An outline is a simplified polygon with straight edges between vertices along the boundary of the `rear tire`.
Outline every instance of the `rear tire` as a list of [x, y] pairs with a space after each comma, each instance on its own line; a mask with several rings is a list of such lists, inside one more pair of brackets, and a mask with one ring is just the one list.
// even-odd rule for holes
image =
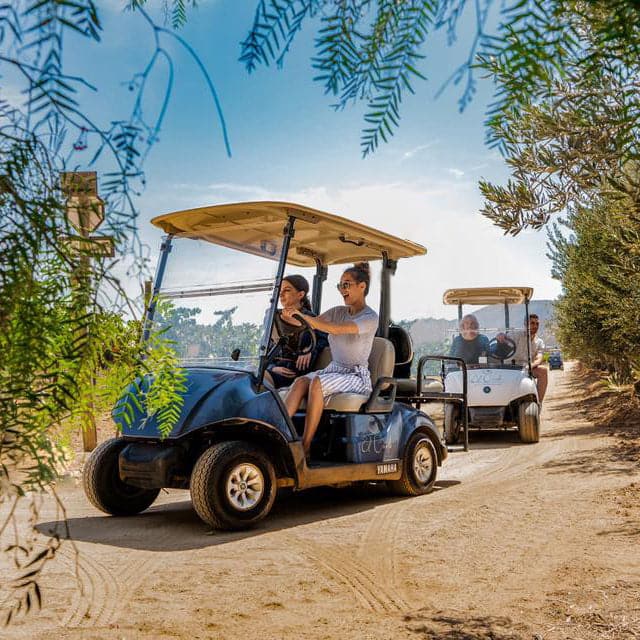
[[539, 442], [540, 421], [539, 414], [539, 406], [537, 402], [533, 401], [524, 401], [519, 404], [518, 411], [518, 428], [521, 442], [526, 443], [535, 443]]
[[457, 444], [460, 432], [461, 424], [459, 407], [455, 404], [451, 403], [445, 403], [444, 420], [444, 433], [445, 443], [448, 445], [452, 445]]
[[190, 487], [193, 506], [198, 515], [204, 522], [217, 529], [228, 530], [246, 529], [253, 526], [268, 514], [272, 507], [276, 496], [276, 479], [274, 467], [263, 451], [250, 444], [239, 441], [229, 441], [214, 445], [205, 451], [197, 461], [192, 471]]
[[421, 433], [417, 433], [412, 436], [407, 445], [403, 461], [402, 477], [398, 480], [389, 480], [387, 483], [391, 491], [397, 494], [407, 496], [415, 496], [429, 493], [432, 489], [436, 479], [438, 463], [435, 447], [429, 437]]
[[158, 496], [160, 489], [147, 489], [136, 487], [122, 481], [119, 474], [119, 454], [127, 444], [122, 438], [112, 438], [99, 445], [91, 454], [86, 462], [83, 472], [83, 481], [85, 493], [92, 505], [105, 513], [116, 516], [129, 516], [142, 512], [150, 506]]

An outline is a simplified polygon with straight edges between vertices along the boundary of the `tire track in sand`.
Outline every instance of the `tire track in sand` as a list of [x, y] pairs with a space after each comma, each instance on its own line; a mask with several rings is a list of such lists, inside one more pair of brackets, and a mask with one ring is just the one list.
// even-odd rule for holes
[[354, 593], [360, 602], [370, 611], [380, 613], [393, 613], [404, 611], [407, 607], [406, 602], [386, 586], [370, 568], [355, 560], [352, 554], [348, 554], [334, 546], [323, 545], [295, 536], [288, 536], [291, 541], [309, 561], [316, 565], [325, 576], [342, 584], [349, 590]]
[[117, 587], [113, 575], [102, 563], [91, 558], [89, 554], [80, 551], [78, 557], [65, 558], [74, 571], [77, 565], [78, 577], [80, 581], [80, 591], [72, 601], [70, 606], [60, 619], [64, 627], [75, 627], [100, 624], [105, 618], [109, 619], [117, 597]]
[[400, 503], [386, 505], [375, 508], [364, 535], [357, 550], [356, 555], [368, 566], [378, 583], [385, 584], [403, 610], [408, 610], [410, 606], [403, 589], [398, 579], [396, 561], [397, 538], [404, 515], [408, 507], [407, 500]]
[[[90, 551], [81, 549], [77, 558], [78, 574], [80, 582], [80, 591], [60, 618], [63, 625], [70, 628], [95, 627], [106, 626], [117, 622], [122, 612], [129, 604], [131, 597], [150, 573], [162, 563], [163, 559], [153, 552], [129, 551], [126, 567], [122, 567], [119, 558], [114, 563], [114, 571], [92, 557]], [[75, 551], [71, 549], [64, 554], [62, 559], [69, 567], [71, 572], [75, 574], [76, 560]], [[136, 554], [133, 559], [129, 559], [132, 553]], [[169, 533], [164, 535], [169, 539]]]

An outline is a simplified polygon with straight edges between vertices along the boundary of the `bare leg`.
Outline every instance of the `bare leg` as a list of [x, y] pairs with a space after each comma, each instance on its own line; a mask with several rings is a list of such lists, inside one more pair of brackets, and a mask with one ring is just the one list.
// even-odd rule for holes
[[538, 394], [539, 402], [543, 401], [546, 391], [548, 383], [548, 372], [546, 368], [547, 367], [539, 366], [533, 369], [533, 374], [536, 379]]
[[290, 417], [294, 415], [299, 408], [303, 398], [306, 396], [309, 388], [310, 379], [305, 377], [300, 377], [295, 380], [285, 399], [285, 404]]
[[324, 398], [322, 392], [322, 387], [319, 378], [315, 377], [312, 381], [309, 387], [304, 433], [303, 436], [303, 446], [305, 453], [309, 453], [312, 440], [318, 427], [322, 414], [324, 406]]

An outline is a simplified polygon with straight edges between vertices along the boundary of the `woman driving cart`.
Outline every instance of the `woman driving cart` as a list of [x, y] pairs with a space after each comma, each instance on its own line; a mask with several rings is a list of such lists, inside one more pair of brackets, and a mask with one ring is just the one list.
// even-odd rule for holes
[[[337, 286], [346, 305], [334, 307], [317, 317], [301, 314], [311, 328], [328, 333], [332, 356], [332, 360], [326, 368], [308, 374], [295, 380], [285, 400], [289, 415], [293, 416], [298, 410], [303, 399], [307, 397], [307, 405], [303, 438], [302, 442], [305, 453], [309, 454], [311, 442], [319, 424], [326, 400], [335, 393], [370, 394], [372, 389], [368, 360], [378, 325], [378, 314], [365, 303], [370, 283], [369, 264], [363, 262], [345, 270]], [[293, 322], [294, 312], [284, 309], [281, 314], [284, 321]]]
[[[267, 369], [276, 388], [286, 387], [290, 385], [294, 379], [313, 368], [318, 355], [328, 344], [326, 334], [322, 332], [316, 331], [316, 339], [314, 347], [308, 332], [304, 330], [304, 325], [294, 318], [283, 319], [283, 311], [275, 315], [272, 340], [277, 343], [273, 354], [272, 361]], [[283, 309], [288, 314], [304, 313], [308, 316], [314, 316], [308, 297], [309, 283], [302, 275], [290, 275], [283, 278], [279, 296]]]

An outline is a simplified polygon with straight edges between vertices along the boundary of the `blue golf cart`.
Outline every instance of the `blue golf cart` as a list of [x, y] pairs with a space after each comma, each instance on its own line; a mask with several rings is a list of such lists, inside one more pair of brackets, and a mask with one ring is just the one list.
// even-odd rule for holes
[[[189, 489], [198, 517], [215, 529], [250, 528], [269, 513], [279, 488], [299, 489], [358, 482], [386, 482], [396, 493], [413, 496], [429, 493], [448, 451], [431, 417], [417, 408], [428, 394], [422, 392], [422, 378], [409, 380], [407, 339], [400, 327], [390, 327], [390, 284], [399, 260], [425, 254], [423, 247], [335, 215], [285, 202], [251, 202], [203, 207], [159, 216], [151, 222], [164, 231], [152, 296], [145, 318], [144, 337], [159, 329], [174, 340], [187, 380], [179, 418], [168, 435], [160, 437], [157, 415], [146, 415], [143, 402], [130, 404], [127, 420], [120, 411], [115, 417], [122, 435], [102, 443], [91, 455], [84, 468], [84, 486], [89, 501], [101, 511], [118, 516], [138, 514], [152, 504], [162, 488]], [[333, 287], [322, 295], [329, 270], [336, 269], [336, 280], [347, 265], [361, 260], [378, 261], [381, 281], [371, 287], [379, 292], [379, 326], [369, 361], [373, 390], [370, 395], [336, 394], [328, 400], [307, 462], [301, 442], [305, 416], [304, 409], [290, 418], [282, 401], [286, 391], [273, 388], [267, 369], [277, 341], [273, 329], [278, 310], [278, 294], [287, 265], [298, 270], [313, 269], [312, 307], [315, 312], [332, 305]], [[400, 403], [395, 396], [402, 382], [393, 373], [403, 370], [411, 389]], [[327, 348], [318, 356], [315, 368], [326, 366], [332, 356]], [[145, 383], [141, 381], [129, 393], [144, 393]], [[402, 355], [397, 356], [394, 344], [402, 346]], [[301, 330], [314, 334], [308, 325]]]

